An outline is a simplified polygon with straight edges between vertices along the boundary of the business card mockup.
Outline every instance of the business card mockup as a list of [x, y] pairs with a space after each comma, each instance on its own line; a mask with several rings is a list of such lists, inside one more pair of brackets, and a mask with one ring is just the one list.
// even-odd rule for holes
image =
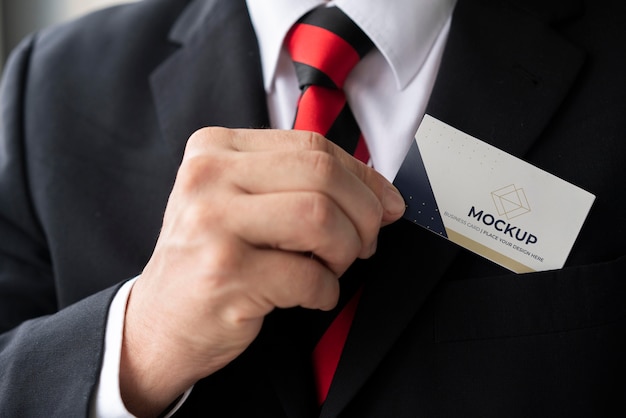
[[563, 267], [596, 196], [578, 187], [458, 130], [426, 114], [394, 183], [404, 196], [407, 207], [404, 217], [411, 221], [517, 273], [551, 270]]

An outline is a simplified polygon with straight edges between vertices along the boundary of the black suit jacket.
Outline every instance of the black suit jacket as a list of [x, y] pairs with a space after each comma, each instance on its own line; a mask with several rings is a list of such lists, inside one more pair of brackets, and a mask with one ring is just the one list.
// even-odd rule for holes
[[[381, 231], [378, 252], [371, 260], [357, 261], [341, 281], [365, 283], [365, 290], [328, 399], [321, 411], [315, 406], [308, 359], [313, 342], [330, 315], [297, 309], [275, 311], [268, 317], [259, 337], [242, 356], [214, 375], [198, 383], [180, 414], [244, 417], [447, 417], [626, 416], [626, 196], [626, 138], [626, 10], [623, 2], [608, 0], [458, 0], [448, 41], [427, 112], [449, 124], [524, 159], [597, 195], [597, 200], [564, 269], [516, 276], [403, 220]], [[87, 413], [101, 361], [106, 312], [119, 282], [140, 273], [152, 250], [187, 137], [203, 125], [264, 128], [269, 126], [256, 41], [243, 0], [150, 0], [94, 14], [77, 22], [29, 37], [13, 54], [3, 80], [0, 123], [0, 341], [0, 416], [81, 416]]]

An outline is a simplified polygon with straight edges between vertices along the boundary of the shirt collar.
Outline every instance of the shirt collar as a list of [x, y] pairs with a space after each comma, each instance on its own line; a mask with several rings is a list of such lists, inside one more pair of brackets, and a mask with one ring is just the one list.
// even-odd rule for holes
[[[438, 35], [452, 12], [456, 0], [332, 0], [331, 3], [343, 10], [370, 38], [392, 68], [398, 90], [403, 90], [419, 71]], [[284, 38], [291, 27], [303, 14], [316, 7], [329, 2], [328, 0], [246, 0], [261, 52], [261, 57], [266, 91], [270, 90], [275, 74], [278, 60]]]

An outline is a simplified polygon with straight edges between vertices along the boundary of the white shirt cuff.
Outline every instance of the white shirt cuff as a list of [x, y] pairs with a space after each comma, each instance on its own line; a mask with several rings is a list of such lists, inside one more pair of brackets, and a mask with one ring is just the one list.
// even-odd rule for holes
[[[103, 362], [99, 380], [96, 386], [90, 413], [90, 418], [131, 418], [135, 417], [125, 408], [121, 395], [119, 384], [119, 374], [125, 313], [128, 300], [132, 287], [137, 278], [134, 278], [123, 285], [118, 291], [111, 304], [108, 315], [105, 336]], [[186, 401], [193, 388], [189, 388], [177, 402], [168, 412], [165, 418], [171, 417], [182, 405]]]

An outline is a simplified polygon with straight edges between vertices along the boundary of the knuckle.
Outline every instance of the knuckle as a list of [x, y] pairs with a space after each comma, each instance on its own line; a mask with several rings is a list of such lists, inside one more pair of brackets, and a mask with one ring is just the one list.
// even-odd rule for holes
[[203, 158], [197, 156], [184, 160], [179, 169], [178, 178], [179, 182], [189, 186], [194, 186], [199, 183], [201, 183], [202, 178], [204, 175], [205, 169], [207, 164]]
[[192, 233], [195, 231], [205, 228], [213, 223], [214, 214], [212, 210], [208, 210], [207, 205], [195, 204], [190, 204], [185, 208], [184, 215], [184, 225], [187, 225]]
[[319, 151], [328, 152], [329, 148], [329, 141], [323, 136], [318, 133], [310, 131], [306, 131], [303, 137], [303, 141], [306, 145], [306, 149], [314, 151]]
[[233, 131], [229, 129], [221, 127], [204, 127], [195, 131], [188, 139], [185, 147], [184, 158], [191, 157], [203, 153], [206, 148], [212, 146], [224, 147], [233, 141]]
[[319, 193], [309, 193], [301, 203], [302, 207], [300, 208], [304, 218], [305, 224], [311, 225], [316, 230], [326, 230], [333, 227], [336, 222], [336, 211], [334, 206], [329, 198], [323, 194]]
[[208, 128], [200, 128], [193, 132], [191, 136], [189, 138], [186, 145], [186, 149], [193, 149], [198, 146], [203, 142], [205, 137], [208, 132]]
[[382, 219], [384, 213], [384, 209], [382, 203], [377, 199], [373, 197], [371, 204], [365, 205], [363, 209], [365, 216], [368, 221], [367, 224], [370, 225], [377, 230]]
[[301, 295], [302, 299], [307, 301], [316, 300], [320, 291], [320, 281], [319, 274], [316, 274], [310, 269], [300, 276], [297, 281], [296, 292]]
[[322, 274], [322, 270], [316, 261], [309, 262], [310, 268], [301, 276], [298, 284], [301, 297], [301, 306], [309, 308], [316, 308], [329, 309], [337, 304], [339, 297], [339, 281], [335, 278], [330, 279]]
[[376, 195], [378, 199], [382, 198], [384, 187], [385, 189], [385, 181], [380, 174], [376, 172], [373, 168], [363, 165], [358, 168], [363, 171], [358, 176], [363, 179], [363, 181], [372, 191]]
[[[300, 229], [302, 236], [306, 237], [311, 249], [317, 254], [323, 257], [333, 271], [341, 270], [355, 260], [361, 251], [362, 241], [361, 235], [357, 231], [356, 226], [342, 219], [343, 213], [326, 195], [319, 193], [311, 193], [306, 195], [298, 209], [302, 216], [302, 220]], [[341, 241], [339, 245], [337, 240]]]
[[297, 293], [302, 304], [312, 304], [317, 299], [318, 299], [321, 292], [320, 287], [321, 279], [319, 271], [319, 267], [313, 266], [314, 262], [307, 262], [306, 265], [309, 266], [302, 269], [302, 274], [299, 275], [294, 289]]
[[362, 224], [359, 230], [359, 234], [361, 243], [365, 248], [371, 247], [377, 239], [380, 228], [380, 224], [382, 217], [382, 207], [375, 211], [372, 207], [378, 205], [373, 205], [365, 216], [366, 221], [362, 223]]
[[216, 153], [214, 154], [193, 156], [182, 161], [177, 177], [177, 183], [183, 190], [188, 192], [197, 190], [204, 187], [209, 184], [215, 184], [216, 181], [222, 179], [226, 172], [229, 165], [228, 158], [222, 153]]
[[185, 148], [184, 158], [196, 155], [200, 153], [207, 141], [207, 139], [210, 135], [210, 128], [201, 128], [192, 133], [192, 134], [187, 141]]
[[344, 270], [359, 256], [361, 249], [362, 244], [358, 236], [355, 234], [350, 236], [345, 237], [344, 240], [343, 245], [339, 245], [334, 248], [334, 264], [338, 270]]
[[315, 180], [323, 187], [333, 181], [336, 181], [337, 170], [339, 169], [337, 160], [331, 155], [325, 152], [318, 152], [312, 152], [306, 153], [305, 160], [314, 176]]
[[198, 154], [200, 148], [200, 144], [203, 142], [203, 128], [195, 131], [188, 139], [186, 143], [183, 156], [183, 160], [189, 158]]
[[223, 293], [223, 289], [233, 287], [234, 277], [237, 277], [240, 266], [240, 252], [238, 246], [232, 243], [226, 241], [212, 247], [206, 256], [200, 258], [198, 267], [203, 272], [204, 282], [204, 287], [208, 295], [219, 295]]
[[[211, 226], [215, 224], [215, 214], [199, 204], [187, 201], [182, 202], [178, 201], [174, 206], [171, 201], [166, 211], [161, 232], [161, 236], [167, 237], [169, 243], [176, 249], [195, 249], [201, 247], [205, 240], [203, 233], [207, 233], [211, 230]], [[184, 254], [179, 255], [184, 256]]]

